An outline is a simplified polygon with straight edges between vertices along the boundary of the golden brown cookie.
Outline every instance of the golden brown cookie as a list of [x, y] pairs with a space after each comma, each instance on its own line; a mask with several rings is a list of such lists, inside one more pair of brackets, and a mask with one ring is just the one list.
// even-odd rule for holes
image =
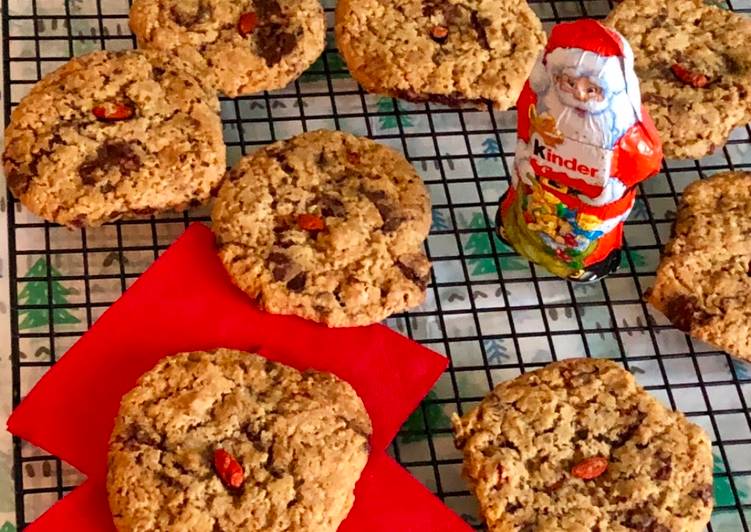
[[634, 51], [636, 72], [641, 82], [642, 98], [660, 134], [666, 158], [702, 158], [725, 144], [732, 128], [751, 122], [751, 53], [748, 44], [751, 40], [751, 18], [710, 4], [701, 0], [625, 0], [616, 5], [606, 21], [628, 39]]
[[140, 47], [171, 51], [191, 61], [219, 90], [231, 97], [282, 88], [298, 78], [321, 54], [325, 45], [326, 23], [323, 9], [318, 0], [134, 0], [130, 15], [130, 25], [137, 38]]
[[222, 348], [214, 352], [185, 353], [164, 359], [142, 377], [134, 389], [124, 396], [111, 438], [107, 484], [110, 507], [119, 532], [174, 531], [208, 532], [237, 530], [335, 532], [354, 502], [353, 489], [368, 458], [371, 424], [361, 400], [348, 384], [329, 374], [310, 371], [304, 373], [252, 354]]
[[124, 217], [147, 215], [168, 210], [180, 210], [206, 202], [225, 173], [225, 155], [218, 99], [185, 64], [157, 53], [134, 51], [97, 52], [73, 59], [38, 82], [14, 111], [5, 134], [4, 168], [11, 191], [29, 210], [47, 220], [72, 227], [95, 226]]
[[670, 319], [674, 326], [699, 339], [719, 347], [730, 354], [751, 361], [751, 333], [748, 325], [751, 314], [751, 206], [751, 172], [722, 172], [707, 179], [696, 181], [686, 188], [679, 206], [671, 240], [666, 246], [656, 275], [655, 286], [647, 293], [647, 300]]
[[352, 75], [366, 90], [412, 101], [430, 101], [455, 106], [467, 104], [483, 108], [488, 102], [498, 109], [507, 109], [514, 105], [545, 41], [545, 35], [540, 21], [525, 1], [510, 0], [339, 0], [336, 10], [336, 42]]
[[212, 214], [213, 226], [218, 239], [221, 258], [235, 283], [257, 301], [262, 308], [274, 313], [293, 314], [332, 326], [350, 326], [370, 324], [422, 303], [430, 276], [430, 265], [423, 248], [431, 223], [430, 201], [425, 186], [415, 170], [402, 155], [371, 140], [339, 132], [321, 130], [276, 143], [259, 150], [238, 162], [219, 191]]
[[573, 359], [555, 363], [500, 384], [474, 409], [462, 418], [454, 417], [455, 442], [464, 454], [464, 473], [477, 497], [489, 530], [498, 532], [527, 531], [544, 532], [597, 530], [619, 532], [642, 530], [658, 532], [703, 530], [710, 517], [713, 505], [711, 445], [707, 435], [680, 413], [668, 410], [638, 385], [631, 374], [609, 360]]

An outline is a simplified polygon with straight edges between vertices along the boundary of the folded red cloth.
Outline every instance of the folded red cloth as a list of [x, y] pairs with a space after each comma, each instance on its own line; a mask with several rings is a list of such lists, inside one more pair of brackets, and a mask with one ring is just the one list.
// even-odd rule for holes
[[357, 487], [357, 501], [342, 530], [438, 530], [465, 530], [467, 526], [383, 452], [403, 422], [446, 367], [447, 359], [380, 325], [335, 330], [294, 317], [270, 315], [257, 309], [231, 282], [217, 256], [212, 232], [203, 225], [193, 224], [39, 381], [8, 420], [8, 430], [72, 464], [88, 476], [87, 482], [50, 509], [35, 525], [35, 529], [58, 530], [66, 523], [76, 522], [78, 530], [112, 530], [103, 485], [106, 474], [107, 444], [122, 395], [132, 388], [139, 376], [165, 356], [184, 351], [229, 347], [251, 351], [302, 370], [310, 368], [334, 373], [351, 384], [362, 398], [373, 424], [372, 456]]

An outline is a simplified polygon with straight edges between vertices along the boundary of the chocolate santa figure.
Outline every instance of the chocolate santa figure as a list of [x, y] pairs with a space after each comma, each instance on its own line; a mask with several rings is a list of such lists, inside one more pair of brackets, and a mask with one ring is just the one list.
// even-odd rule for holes
[[545, 50], [537, 62], [518, 100], [518, 138], [511, 186], [501, 201], [499, 212], [499, 235], [523, 255], [563, 278], [585, 282], [594, 281], [614, 271], [619, 266], [624, 222], [635, 202], [636, 184], [659, 172], [662, 150], [657, 132], [641, 101], [639, 86], [633, 67], [633, 53], [628, 43], [621, 35], [593, 20], [583, 19], [554, 26]]

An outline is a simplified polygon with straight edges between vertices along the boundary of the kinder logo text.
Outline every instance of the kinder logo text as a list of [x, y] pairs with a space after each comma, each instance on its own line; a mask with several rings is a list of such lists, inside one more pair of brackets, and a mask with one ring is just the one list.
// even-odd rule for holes
[[582, 163], [575, 157], [566, 158], [549, 147], [541, 143], [536, 137], [534, 141], [533, 155], [561, 169], [566, 169], [583, 175], [587, 177], [596, 177], [599, 169]]

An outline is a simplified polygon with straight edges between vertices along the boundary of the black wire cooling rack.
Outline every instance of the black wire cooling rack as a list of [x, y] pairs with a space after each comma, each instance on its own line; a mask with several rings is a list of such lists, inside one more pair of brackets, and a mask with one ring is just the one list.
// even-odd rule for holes
[[[422, 174], [433, 198], [433, 225], [426, 249], [435, 266], [427, 302], [418, 310], [388, 319], [388, 325], [448, 356], [452, 364], [391, 446], [395, 457], [450, 506], [479, 529], [476, 507], [460, 476], [461, 457], [452, 444], [448, 415], [468, 410], [496, 383], [552, 361], [582, 355], [615, 359], [631, 370], [654, 395], [705, 428], [713, 441], [716, 507], [709, 529], [716, 531], [748, 530], [751, 522], [751, 367], [681, 334], [643, 303], [643, 291], [652, 284], [661, 245], [666, 241], [678, 197], [687, 183], [725, 169], [751, 169], [751, 130], [737, 129], [724, 149], [701, 161], [666, 162], [660, 175], [640, 186], [640, 197], [626, 227], [627, 251], [619, 272], [594, 285], [572, 286], [523, 261], [493, 236], [492, 226], [497, 200], [506, 187], [515, 143], [515, 112], [459, 110], [431, 104], [417, 105], [364, 93], [350, 77], [333, 41], [333, 0], [324, 1], [330, 28], [326, 52], [301, 79], [282, 91], [221, 102], [230, 163], [257, 146], [307, 130], [322, 128], [340, 129], [367, 136], [402, 150]], [[9, 196], [7, 210], [10, 263], [13, 407], [36, 381], [192, 220], [208, 221], [207, 210], [114, 223], [96, 230], [69, 231], [43, 222], [29, 214]], [[5, 118], [37, 79], [73, 56], [100, 49], [121, 49], [135, 46], [127, 26], [128, 0], [2, 0], [2, 15]], [[25, 442], [14, 439], [13, 456], [17, 520], [19, 530], [82, 480], [75, 471]], [[603, 18], [613, 5], [606, 1], [532, 1], [532, 5], [548, 29], [556, 22], [583, 16]], [[722, 8], [751, 13], [751, 0], [718, 3]]]

